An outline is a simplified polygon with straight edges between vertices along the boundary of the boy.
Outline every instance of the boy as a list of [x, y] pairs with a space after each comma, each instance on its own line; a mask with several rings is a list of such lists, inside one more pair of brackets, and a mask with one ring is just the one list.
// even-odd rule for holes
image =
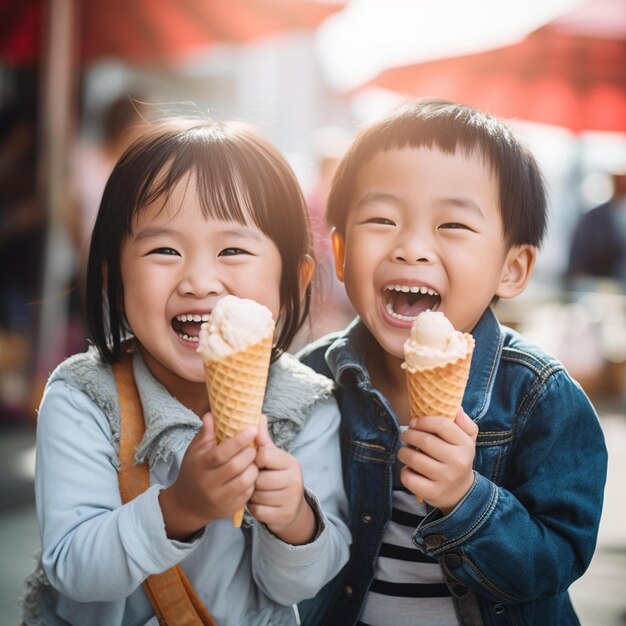
[[[342, 333], [323, 338], [302, 352], [302, 361], [335, 380], [342, 416], [343, 473], [350, 502], [350, 522], [353, 538], [350, 561], [334, 581], [299, 608], [305, 625], [390, 626], [447, 624], [579, 624], [566, 590], [588, 567], [596, 544], [607, 464], [606, 450], [598, 418], [586, 395], [558, 361], [498, 322], [489, 305], [497, 298], [513, 298], [526, 288], [546, 226], [546, 201], [542, 177], [534, 159], [503, 122], [469, 107], [438, 100], [422, 100], [406, 105], [361, 132], [339, 166], [328, 202], [327, 219], [332, 228], [336, 270], [359, 317]], [[413, 319], [425, 309], [442, 310], [458, 331], [472, 332], [476, 342], [467, 389], [455, 422], [435, 415], [411, 421], [403, 363], [403, 346]]]

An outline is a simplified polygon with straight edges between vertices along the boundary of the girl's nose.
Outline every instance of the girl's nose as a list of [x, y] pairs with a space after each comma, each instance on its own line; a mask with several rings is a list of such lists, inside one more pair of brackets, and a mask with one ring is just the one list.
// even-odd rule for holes
[[178, 286], [179, 294], [187, 296], [193, 296], [199, 298], [222, 292], [224, 288], [214, 268], [208, 263], [199, 263], [187, 265]]

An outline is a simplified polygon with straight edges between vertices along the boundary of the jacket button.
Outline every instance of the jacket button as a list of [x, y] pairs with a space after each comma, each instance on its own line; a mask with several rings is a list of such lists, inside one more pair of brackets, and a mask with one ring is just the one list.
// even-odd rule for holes
[[455, 584], [452, 589], [453, 594], [458, 598], [462, 598], [467, 594], [468, 590], [468, 588], [460, 584]]
[[506, 609], [505, 608], [502, 604], [495, 604], [493, 608], [494, 613], [499, 614], [500, 614], [504, 613]]
[[353, 593], [353, 589], [352, 587], [348, 585], [349, 586], [344, 587], [344, 594], [348, 597], [352, 597]]
[[451, 568], [458, 568], [461, 564], [461, 558], [459, 554], [455, 553], [449, 553], [444, 556], [444, 561], [447, 566]]
[[443, 544], [446, 539], [444, 535], [433, 534], [425, 537], [425, 544], [427, 550], [433, 550], [439, 548]]
[[370, 524], [372, 523], [374, 518], [373, 517], [371, 514], [365, 513], [367, 514], [363, 514], [361, 517], [362, 522], [366, 524]]

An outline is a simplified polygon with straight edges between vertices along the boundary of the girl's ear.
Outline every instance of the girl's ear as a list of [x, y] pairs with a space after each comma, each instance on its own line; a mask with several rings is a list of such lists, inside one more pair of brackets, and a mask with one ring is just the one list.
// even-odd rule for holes
[[299, 283], [300, 293], [304, 294], [313, 276], [315, 268], [315, 261], [310, 255], [306, 254], [303, 258], [300, 263], [299, 270]]
[[345, 245], [344, 240], [340, 233], [334, 228], [331, 235], [334, 259], [335, 271], [337, 278], [342, 282], [344, 282]]
[[529, 244], [525, 244], [517, 246], [513, 246], [508, 252], [506, 256], [499, 284], [497, 289], [495, 295], [505, 299], [514, 297], [521, 293], [526, 287], [531, 275], [536, 259], [537, 251], [536, 247]]

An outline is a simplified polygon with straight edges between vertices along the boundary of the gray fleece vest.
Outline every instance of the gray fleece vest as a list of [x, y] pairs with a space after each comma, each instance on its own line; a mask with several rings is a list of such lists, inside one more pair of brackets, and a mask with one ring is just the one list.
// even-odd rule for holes
[[[333, 382], [316, 373], [289, 354], [283, 354], [270, 368], [263, 410], [268, 419], [268, 430], [276, 445], [288, 451], [294, 439], [315, 405], [332, 394]], [[148, 462], [150, 468], [160, 459], [166, 460], [173, 452], [186, 447], [201, 425], [200, 418], [177, 401], [151, 375], [139, 353], [133, 357], [133, 370], [144, 412], [146, 431], [135, 455], [137, 462]], [[111, 367], [100, 360], [95, 349], [91, 348], [86, 352], [72, 356], [59, 365], [50, 377], [49, 381], [62, 380], [85, 393], [106, 415], [110, 423], [114, 447], [119, 453], [120, 415], [117, 389]], [[26, 579], [21, 600], [24, 620], [29, 624], [40, 624], [38, 613], [38, 601], [41, 588], [49, 583], [39, 562], [34, 572]], [[246, 511], [244, 527], [249, 526], [251, 519]]]
[[[288, 451], [293, 441], [315, 404], [331, 396], [333, 385], [332, 381], [316, 373], [289, 354], [283, 354], [270, 368], [263, 410], [267, 417], [269, 433], [277, 446]], [[164, 460], [174, 452], [186, 447], [201, 426], [199, 417], [181, 404], [151, 375], [140, 354], [136, 353], [133, 359], [133, 370], [144, 412], [146, 431], [136, 453], [136, 462], [148, 462], [151, 469], [158, 460]], [[111, 367], [100, 360], [95, 349], [91, 348], [86, 352], [74, 355], [62, 363], [51, 375], [50, 381], [61, 380], [82, 391], [104, 412], [110, 422], [113, 444], [118, 448], [120, 429], [120, 413], [117, 390]]]

